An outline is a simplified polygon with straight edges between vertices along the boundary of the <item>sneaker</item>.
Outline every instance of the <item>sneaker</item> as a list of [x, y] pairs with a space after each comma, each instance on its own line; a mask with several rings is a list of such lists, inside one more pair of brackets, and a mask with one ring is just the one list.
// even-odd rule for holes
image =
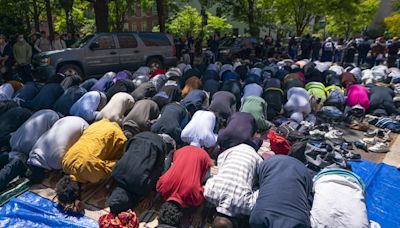
[[377, 135], [379, 131], [380, 130], [376, 129], [374, 130], [365, 132], [364, 135], [364, 136], [369, 137], [373, 137]]
[[366, 143], [361, 140], [359, 141], [357, 141], [353, 143], [355, 147], [356, 147], [362, 150], [367, 151], [368, 151], [368, 147]]
[[326, 132], [316, 129], [315, 130], [309, 131], [309, 133], [311, 136], [316, 135], [322, 135], [322, 136], [326, 134]]
[[335, 139], [339, 139], [342, 138], [343, 133], [341, 131], [335, 130], [331, 130], [328, 132], [324, 134], [325, 138], [333, 140]]
[[368, 148], [369, 153], [370, 152], [379, 153], [386, 153], [390, 151], [389, 147], [387, 143], [383, 143], [379, 142], [374, 145]]
[[361, 142], [372, 145], [376, 143], [376, 141], [377, 141], [375, 137], [370, 137], [368, 138], [364, 138], [359, 142]]

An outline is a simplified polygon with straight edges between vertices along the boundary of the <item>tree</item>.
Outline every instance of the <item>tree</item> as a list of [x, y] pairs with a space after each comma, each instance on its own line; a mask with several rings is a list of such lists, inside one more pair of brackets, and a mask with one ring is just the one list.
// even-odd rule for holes
[[110, 21], [112, 25], [112, 30], [115, 31], [123, 31], [124, 25], [126, 21], [127, 14], [130, 10], [132, 12], [134, 11], [133, 6], [135, 6], [135, 3], [138, 3], [138, 1], [132, 0], [114, 0], [114, 1], [110, 3], [109, 8], [110, 6]]
[[[166, 23], [166, 31], [171, 34], [177, 37], [186, 36], [188, 33], [193, 32], [194, 37], [198, 37], [201, 31], [202, 22], [202, 18], [197, 9], [190, 6], [185, 6], [168, 21]], [[204, 32], [205, 38], [212, 36], [216, 31], [223, 32], [233, 27], [229, 23], [228, 25], [226, 18], [222, 17], [213, 16], [210, 12], [205, 12], [208, 16], [208, 24], [204, 28]], [[157, 30], [159, 31], [159, 27], [157, 26]]]
[[270, 11], [265, 7], [272, 4], [272, 0], [222, 0], [217, 3], [218, 7], [224, 9], [222, 13], [227, 16], [232, 16], [233, 18], [246, 23], [249, 28], [249, 32], [251, 36], [257, 37], [259, 36], [260, 28], [266, 23], [265, 19], [270, 15]]
[[89, 2], [93, 4], [94, 12], [95, 16], [95, 20], [96, 28], [97, 32], [108, 32], [109, 30], [109, 21], [108, 23], [109, 17], [109, 0], [86, 0]]
[[165, 20], [164, 16], [165, 10], [164, 4], [165, 6], [164, 0], [156, 0], [156, 4], [158, 20], [159, 25], [160, 29], [160, 32], [165, 32]]
[[49, 33], [50, 39], [53, 39], [54, 37], [54, 29], [53, 25], [52, 10], [50, 0], [45, 0], [46, 11], [47, 23], [48, 23]]
[[338, 36], [343, 36], [348, 37], [354, 35], [360, 34], [371, 22], [379, 6], [380, 0], [363, 0], [360, 2], [352, 2], [351, 6], [341, 10], [332, 13], [328, 13], [328, 22], [327, 29], [330, 34]]
[[388, 30], [390, 36], [400, 36], [400, 13], [395, 13], [395, 14], [391, 16], [384, 19], [384, 22]]
[[75, 29], [74, 27], [72, 11], [73, 11], [74, 0], [59, 0], [59, 3], [64, 10], [65, 14], [66, 24], [66, 28], [67, 32], [73, 34], [75, 33]]

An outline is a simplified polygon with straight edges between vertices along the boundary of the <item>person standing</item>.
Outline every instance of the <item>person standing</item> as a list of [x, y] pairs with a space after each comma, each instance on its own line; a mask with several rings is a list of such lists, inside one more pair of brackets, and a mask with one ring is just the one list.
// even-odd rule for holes
[[187, 42], [188, 50], [190, 58], [190, 65], [193, 66], [194, 60], [195, 46], [195, 42], [194, 38], [192, 34], [188, 34]]
[[215, 61], [219, 61], [219, 37], [216, 35], [214, 35], [213, 39], [209, 42], [209, 46], [210, 50], [214, 53], [214, 57]]
[[334, 62], [337, 63], [341, 63], [342, 61], [343, 54], [345, 47], [344, 43], [344, 39], [342, 38], [340, 38], [336, 44], [335, 46], [334, 55]]
[[293, 35], [289, 41], [288, 46], [288, 53], [291, 58], [291, 59], [295, 59], [297, 56], [297, 41], [296, 41], [294, 36]]
[[52, 42], [52, 46], [53, 50], [59, 50], [66, 49], [66, 44], [64, 40], [62, 39], [58, 33], [55, 33], [54, 36], [54, 40]]
[[319, 60], [320, 57], [321, 43], [320, 39], [318, 37], [314, 38], [314, 39], [312, 43], [312, 59], [313, 61], [318, 60]]
[[17, 41], [14, 45], [13, 48], [13, 52], [16, 63], [14, 63], [18, 66], [26, 65], [31, 63], [32, 51], [31, 46], [25, 41], [24, 36], [23, 34], [19, 34], [17, 37]]
[[335, 46], [333, 42], [331, 37], [328, 37], [324, 43], [323, 42], [322, 49], [322, 54], [321, 61], [324, 62], [331, 62], [333, 57], [334, 49], [335, 51]]
[[36, 51], [40, 53], [41, 52], [51, 51], [52, 49], [50, 40], [48, 39], [45, 31], [42, 31], [41, 33], [41, 37], [35, 41], [34, 47], [36, 50]]
[[355, 54], [357, 50], [357, 46], [354, 39], [353, 38], [349, 40], [346, 45], [344, 59], [344, 63], [353, 63], [354, 61]]
[[11, 46], [7, 43], [5, 35], [1, 34], [0, 35], [0, 74], [6, 74], [9, 70], [11, 67], [13, 63], [13, 51]]
[[363, 41], [358, 45], [358, 58], [357, 63], [358, 65], [366, 63], [368, 52], [369, 52], [371, 47], [368, 41], [368, 39], [366, 36]]
[[388, 46], [388, 67], [394, 67], [396, 66], [396, 62], [398, 58], [399, 46], [399, 41], [398, 37], [394, 37], [390, 46]]
[[309, 34], [308, 34], [302, 39], [301, 44], [302, 59], [308, 59], [310, 58], [310, 54], [312, 49], [312, 40]]
[[374, 44], [371, 45], [371, 54], [372, 58], [371, 61], [371, 65], [375, 65], [380, 64], [377, 62], [380, 62], [384, 60], [386, 52], [386, 43], [384, 38], [383, 37], [379, 37]]

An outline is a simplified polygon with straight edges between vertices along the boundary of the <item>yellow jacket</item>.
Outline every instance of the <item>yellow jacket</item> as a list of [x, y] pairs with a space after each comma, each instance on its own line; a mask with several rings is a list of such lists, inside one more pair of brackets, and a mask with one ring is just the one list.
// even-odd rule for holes
[[106, 119], [101, 119], [103, 120], [94, 123], [85, 130], [80, 138], [66, 153], [62, 161], [62, 166], [65, 173], [70, 174], [72, 179], [79, 182], [86, 183], [84, 182], [96, 183], [110, 175], [113, 167], [115, 163], [122, 155], [127, 139], [123, 133], [119, 125]]

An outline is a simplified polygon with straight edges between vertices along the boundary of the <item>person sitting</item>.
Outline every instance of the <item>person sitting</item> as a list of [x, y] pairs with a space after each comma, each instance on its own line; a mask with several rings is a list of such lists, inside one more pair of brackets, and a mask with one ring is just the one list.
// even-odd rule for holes
[[[326, 169], [318, 173], [314, 178], [313, 188], [314, 196], [313, 202], [310, 214], [311, 227], [371, 227], [369, 223], [365, 197], [365, 186], [360, 177], [347, 170], [335, 168]], [[325, 205], [331, 205], [328, 207]]]
[[94, 121], [96, 117], [96, 116], [102, 108], [106, 105], [107, 101], [106, 95], [104, 93], [97, 91], [92, 91], [85, 93], [81, 98], [74, 103], [70, 109], [69, 113], [72, 115], [81, 117], [90, 123]]
[[73, 86], [72, 86], [65, 90], [64, 94], [60, 96], [57, 100], [54, 105], [53, 110], [63, 115], [64, 116], [70, 115], [70, 110], [74, 103], [80, 99], [87, 91], [83, 88], [77, 85]]
[[182, 105], [187, 109], [191, 116], [194, 115], [195, 112], [199, 110], [201, 110], [206, 107], [208, 107], [209, 99], [207, 95], [203, 90], [199, 90], [195, 89], [196, 90], [191, 90], [189, 93], [180, 103]]
[[[185, 146], [175, 151], [172, 166], [166, 173], [161, 176], [156, 185], [157, 192], [167, 201], [161, 206], [159, 217], [160, 224], [179, 227], [182, 217], [182, 208], [186, 208], [190, 206], [199, 206], [203, 204], [204, 200], [204, 196], [203, 194], [204, 190], [201, 183], [204, 179], [208, 170], [210, 169], [211, 163], [211, 159], [205, 150], [194, 146]], [[197, 212], [201, 211], [202, 207], [201, 206]]]
[[117, 123], [113, 123], [106, 119], [101, 119], [103, 120], [91, 124], [83, 133], [77, 142], [66, 152], [62, 161], [63, 172], [67, 174], [56, 184], [56, 195], [60, 204], [67, 210], [80, 211], [80, 204], [79, 200], [80, 196], [80, 187], [79, 183], [97, 183], [109, 176], [116, 162], [122, 156], [124, 147], [127, 140], [121, 129]]
[[116, 81], [116, 83], [108, 89], [106, 94], [107, 98], [107, 100], [109, 100], [116, 94], [120, 92], [131, 93], [134, 91], [135, 87], [134, 82], [133, 84], [132, 80], [126, 79], [124, 80], [120, 80]]
[[218, 74], [216, 70], [206, 70], [203, 74], [201, 79], [202, 79], [203, 88], [206, 92], [210, 93], [210, 97], [213, 97], [215, 93], [219, 91], [220, 85]]
[[73, 86], [77, 86], [82, 82], [82, 78], [78, 75], [71, 75], [69, 76], [64, 78], [64, 80], [59, 84], [64, 88], [62, 89], [66, 90], [71, 87]]
[[[310, 227], [310, 212], [312, 204], [312, 175], [304, 165], [295, 158], [282, 155], [275, 155], [262, 162], [258, 168], [257, 173], [260, 187], [258, 197], [251, 213], [250, 218], [250, 225], [255, 228], [270, 227]], [[288, 191], [281, 191], [285, 189]]]
[[258, 195], [258, 190], [253, 190], [257, 179], [256, 172], [258, 167], [262, 161], [262, 157], [256, 153], [260, 146], [250, 143], [250, 145], [246, 144], [240, 144], [234, 147], [227, 149], [218, 156], [218, 172], [219, 173], [207, 180], [204, 189], [204, 196], [206, 200], [214, 206], [216, 206], [217, 218], [223, 216], [231, 220], [236, 219], [241, 219], [242, 217], [250, 215]]
[[2, 101], [6, 101], [11, 100], [14, 94], [14, 90], [13, 86], [9, 83], [5, 83], [0, 86], [0, 102]]
[[371, 113], [376, 116], [386, 116], [394, 114], [394, 115], [398, 115], [399, 113], [395, 106], [394, 101], [393, 99], [395, 95], [393, 90], [391, 88], [382, 86], [372, 85], [367, 85], [369, 88], [369, 92], [370, 106], [368, 110]]
[[20, 105], [25, 102], [28, 101], [32, 100], [39, 92], [42, 87], [37, 83], [35, 82], [26, 82], [22, 88], [15, 92], [13, 100], [20, 104]]
[[8, 162], [0, 171], [0, 191], [4, 190], [10, 181], [19, 176], [25, 174], [26, 168], [25, 164], [28, 158], [30, 152], [32, 148], [41, 135], [45, 133], [59, 118], [58, 114], [51, 110], [42, 110], [35, 113], [18, 128], [12, 135], [10, 139], [10, 144], [11, 150], [8, 154]]
[[34, 111], [37, 111], [43, 109], [49, 109], [53, 108], [54, 104], [57, 100], [64, 92], [64, 90], [61, 85], [57, 82], [49, 82], [40, 89], [40, 90], [37, 94], [32, 100], [21, 103], [21, 106], [24, 107], [28, 108]]
[[260, 133], [266, 132], [268, 130], [272, 127], [272, 125], [267, 119], [267, 105], [265, 101], [265, 100], [260, 97], [252, 96], [248, 97], [247, 97], [243, 100], [243, 104], [240, 110], [242, 112], [246, 112], [252, 114], [256, 121], [257, 125], [257, 131]]
[[244, 98], [245, 99], [247, 97], [253, 96], [257, 97], [261, 97], [262, 93], [263, 93], [263, 89], [259, 84], [255, 83], [251, 83], [244, 86], [243, 91], [243, 95], [241, 100], [243, 105]]
[[168, 103], [177, 102], [179, 102], [182, 98], [182, 92], [178, 85], [168, 84], [170, 85], [164, 85], [160, 90], [161, 93], [165, 93], [168, 98]]
[[116, 75], [114, 72], [108, 72], [102, 77], [94, 83], [94, 85], [87, 91], [92, 91], [107, 92], [108, 89], [114, 84], [113, 80]]
[[356, 84], [352, 84], [346, 88], [347, 95], [346, 106], [347, 106], [345, 112], [347, 115], [352, 114], [359, 117], [364, 115], [366, 110], [368, 110], [370, 106], [370, 101], [368, 95], [368, 90], [364, 86]]
[[150, 83], [152, 83], [156, 89], [156, 91], [160, 91], [161, 88], [165, 85], [168, 80], [168, 77], [166, 75], [162, 74], [159, 74], [155, 76], [150, 79]]
[[96, 120], [100, 120], [104, 118], [108, 119], [112, 122], [117, 122], [121, 126], [124, 119], [125, 112], [126, 113], [133, 108], [134, 104], [134, 100], [132, 96], [130, 94], [122, 92], [118, 92], [120, 93], [115, 94], [107, 104], [101, 110], [96, 116]]
[[16, 107], [10, 109], [4, 113], [0, 116], [0, 151], [5, 151], [10, 150], [10, 142], [11, 134], [17, 130], [31, 115], [33, 113], [28, 109], [20, 107]]
[[156, 184], [164, 169], [164, 163], [167, 151], [167, 147], [162, 138], [156, 134], [149, 132], [143, 132], [136, 135], [128, 141], [122, 158], [117, 162], [112, 171], [111, 176], [117, 183], [117, 187], [112, 192], [107, 201], [107, 204], [110, 208], [111, 213], [116, 214], [134, 208], [138, 204], [140, 200], [151, 192], [155, 190]]
[[197, 89], [201, 89], [202, 87], [202, 82], [197, 76], [193, 76], [186, 80], [185, 85], [182, 91], [182, 97], [184, 98], [188, 95], [190, 91]]
[[190, 121], [182, 131], [181, 136], [182, 141], [191, 145], [199, 147], [211, 148], [215, 146], [217, 141], [217, 135], [213, 132], [216, 124], [216, 117], [214, 113], [210, 111], [199, 110], [195, 113]]
[[305, 85], [305, 88], [310, 95], [311, 96], [310, 101], [312, 108], [312, 110], [317, 111], [319, 111], [322, 107], [327, 99], [325, 91], [325, 87], [323, 83], [319, 82], [310, 82]]
[[354, 75], [353, 74], [348, 72], [344, 72], [340, 77], [341, 82], [344, 88], [348, 88], [347, 87], [356, 83], [356, 79]]
[[85, 120], [80, 117], [72, 116], [68, 116], [58, 120], [56, 123], [37, 140], [29, 154], [29, 158], [27, 162], [28, 165], [42, 168], [48, 170], [58, 170], [62, 169], [62, 160], [65, 154], [79, 139], [85, 130], [90, 126]]
[[282, 89], [281, 90], [281, 85], [279, 80], [275, 78], [272, 78], [267, 80], [264, 87], [264, 91], [262, 97], [266, 102], [268, 104], [267, 107], [267, 120], [271, 120], [277, 116], [278, 114], [282, 113], [282, 100], [284, 93]]
[[250, 140], [256, 132], [257, 128], [256, 121], [252, 115], [248, 113], [242, 112], [237, 112], [232, 114], [229, 118], [227, 122], [226, 128], [219, 130], [218, 135], [217, 143], [220, 147], [220, 151], [224, 151], [230, 148], [246, 142]]
[[129, 138], [130, 138], [139, 133], [145, 131], [149, 131], [151, 126], [151, 121], [156, 119], [160, 113], [158, 105], [155, 101], [146, 99], [137, 101], [129, 113], [126, 115], [122, 125], [123, 125], [124, 134]]
[[183, 106], [178, 103], [170, 103], [164, 107], [161, 111], [160, 117], [158, 119], [155, 124], [151, 125], [151, 131], [158, 134], [166, 134], [173, 138], [178, 145], [182, 144], [181, 135], [182, 129], [186, 126], [189, 121], [189, 116], [187, 110]]
[[221, 87], [220, 91], [225, 91], [230, 92], [235, 95], [236, 101], [236, 109], [239, 110], [241, 106], [241, 98], [242, 88], [240, 82], [237, 80], [239, 79], [231, 79], [227, 80], [224, 80]]
[[311, 113], [311, 106], [309, 101], [310, 97], [309, 93], [303, 88], [297, 87], [292, 87], [287, 93], [287, 102], [284, 106], [284, 109], [286, 113], [290, 114], [290, 118], [295, 121], [299, 123], [304, 120], [304, 119], [307, 115]]
[[151, 82], [147, 82], [140, 84], [131, 94], [135, 101], [138, 101], [144, 99], [150, 98], [154, 96], [157, 92], [156, 88], [154, 86]]
[[220, 92], [216, 92], [212, 98], [211, 103], [208, 109], [216, 114], [217, 118], [223, 122], [226, 122], [230, 115], [236, 112], [236, 100], [235, 96], [231, 93], [226, 91], [218, 91]]

